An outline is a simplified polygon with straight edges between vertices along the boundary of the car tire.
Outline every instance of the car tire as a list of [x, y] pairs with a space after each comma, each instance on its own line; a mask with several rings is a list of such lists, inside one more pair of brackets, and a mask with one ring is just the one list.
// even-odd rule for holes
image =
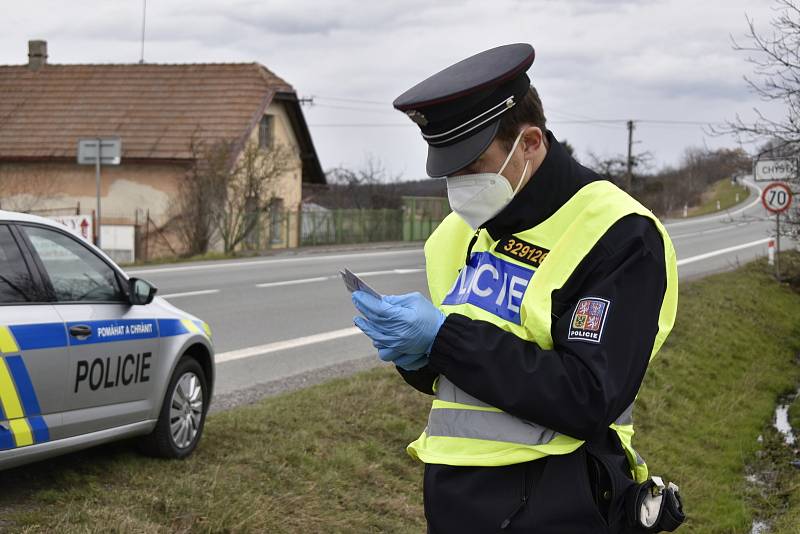
[[185, 458], [193, 452], [200, 440], [203, 431], [209, 398], [206, 377], [201, 365], [192, 357], [186, 356], [181, 359], [171, 377], [155, 428], [149, 435], [143, 437], [139, 443], [141, 451], [150, 456], [175, 459]]

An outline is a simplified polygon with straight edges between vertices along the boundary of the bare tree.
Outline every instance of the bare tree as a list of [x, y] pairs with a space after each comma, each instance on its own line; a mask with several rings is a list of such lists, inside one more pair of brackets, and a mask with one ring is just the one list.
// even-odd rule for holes
[[[762, 143], [757, 157], [769, 155], [800, 156], [800, 3], [796, 0], [775, 0], [774, 10], [776, 14], [770, 23], [772, 31], [761, 33], [756, 28], [753, 19], [746, 15], [747, 29], [744, 43], [733, 40], [733, 48], [748, 54], [747, 59], [753, 66], [753, 75], [744, 77], [746, 82], [754, 93], [764, 101], [783, 105], [782, 117], [772, 117], [755, 108], [756, 120], [751, 123], [746, 122], [738, 115], [723, 128], [712, 129], [713, 134], [734, 134], [739, 140]], [[787, 233], [796, 234], [800, 229], [800, 214], [796, 209], [789, 213], [786, 229]], [[798, 187], [798, 180], [795, 176], [794, 185]]]
[[349, 207], [361, 209], [396, 209], [402, 207], [402, 199], [397, 187], [403, 175], [390, 173], [379, 159], [368, 154], [364, 165], [358, 169], [351, 169], [340, 167], [332, 169], [327, 172], [327, 178], [329, 195], [334, 197], [338, 207]]
[[262, 148], [256, 143], [248, 142], [242, 150], [236, 140], [201, 141], [196, 134], [192, 144], [193, 163], [172, 205], [179, 234], [185, 240], [188, 255], [206, 253], [215, 236], [221, 237], [225, 253], [231, 253], [254, 231], [260, 220], [259, 215], [268, 210], [271, 199], [275, 197], [275, 186], [288, 173], [298, 168], [299, 160], [293, 150], [280, 143], [268, 148]]
[[224, 252], [232, 252], [254, 231], [260, 220], [259, 214], [268, 213], [279, 180], [299, 166], [299, 160], [293, 150], [283, 144], [274, 144], [270, 149], [262, 149], [255, 143], [248, 143], [240, 155], [236, 158], [227, 175], [227, 184], [222, 204], [215, 214], [215, 225], [223, 241]]
[[[713, 150], [691, 147], [686, 149], [678, 168], [669, 167], [655, 173], [637, 171], [631, 194], [656, 214], [666, 215], [686, 205], [693, 206], [700, 203], [703, 195], [712, 184], [724, 178], [730, 178], [750, 167], [750, 159], [742, 149], [723, 149]], [[627, 170], [627, 162], [625, 157], [620, 155], [602, 158], [590, 153], [590, 166], [601, 176], [618, 184], [624, 184]], [[649, 152], [634, 156], [634, 168], [651, 169]]]
[[[589, 160], [587, 165], [598, 174], [605, 179], [611, 181], [624, 189], [626, 185], [626, 180], [627, 166], [628, 162], [627, 157], [620, 154], [612, 156], [599, 156], [593, 152], [589, 152]], [[631, 155], [633, 174], [632, 186], [635, 190], [637, 184], [636, 178], [651, 168], [653, 156], [650, 152], [643, 152]]]
[[754, 123], [746, 122], [737, 114], [735, 119], [728, 122], [727, 127], [714, 131], [718, 133], [732, 133], [747, 141], [754, 142], [772, 140], [774, 149], [789, 148], [796, 154], [800, 149], [800, 4], [795, 0], [776, 0], [774, 9], [777, 16], [771, 20], [772, 31], [768, 34], [761, 34], [756, 30], [754, 21], [747, 15], [746, 20], [748, 28], [744, 44], [732, 38], [734, 50], [748, 53], [747, 61], [753, 65], [753, 76], [745, 76], [745, 81], [754, 93], [766, 102], [777, 102], [785, 105], [785, 116], [776, 118], [769, 117], [754, 107], [757, 119]]
[[199, 140], [195, 134], [191, 143], [192, 163], [186, 173], [186, 179], [180, 183], [178, 193], [173, 198], [170, 209], [175, 216], [174, 221], [176, 230], [185, 245], [185, 254], [189, 256], [203, 254], [208, 251], [214, 234], [217, 214], [222, 207], [229, 178], [234, 141], [220, 140], [209, 142]]

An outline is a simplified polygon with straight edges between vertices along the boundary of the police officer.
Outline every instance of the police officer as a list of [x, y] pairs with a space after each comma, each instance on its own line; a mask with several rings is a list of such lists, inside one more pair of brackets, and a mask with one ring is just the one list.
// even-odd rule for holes
[[[393, 104], [418, 125], [428, 146], [427, 171], [431, 177], [446, 177], [451, 213], [424, 244], [430, 301], [418, 293], [377, 298], [357, 290], [352, 298], [361, 315], [354, 322], [372, 340], [382, 360], [393, 362], [406, 382], [422, 392], [435, 396], [426, 429], [408, 448], [409, 455], [425, 463], [423, 491], [429, 533], [539, 532], [544, 533], [626, 532], [636, 528], [643, 495], [652, 489], [645, 463], [632, 446], [632, 407], [650, 359], [657, 353], [673, 326], [677, 302], [677, 270], [673, 245], [660, 222], [633, 198], [575, 161], [547, 128], [541, 100], [526, 74], [535, 57], [529, 44], [513, 44], [488, 50], [454, 64], [403, 93]], [[677, 527], [666, 518], [645, 531]]]

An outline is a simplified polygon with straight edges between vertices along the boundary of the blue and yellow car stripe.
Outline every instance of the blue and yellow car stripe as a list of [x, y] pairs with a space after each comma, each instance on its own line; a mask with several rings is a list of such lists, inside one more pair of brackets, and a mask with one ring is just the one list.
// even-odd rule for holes
[[[101, 327], [113, 328], [104, 336], [94, 335], [84, 340], [73, 340], [66, 335], [65, 323], [52, 323], [0, 326], [0, 450], [22, 447], [49, 441], [49, 429], [41, 413], [41, 408], [29, 373], [23, 358], [24, 351], [67, 347], [71, 345], [108, 342], [155, 337], [169, 337], [191, 333], [202, 334], [211, 339], [211, 329], [204, 321], [184, 319], [144, 319], [140, 320], [115, 320], [82, 322], [77, 324], [91, 324], [98, 334]], [[133, 326], [151, 324], [153, 328], [132, 329]]]
[[0, 449], [22, 447], [49, 440], [49, 432], [45, 421], [41, 416], [41, 410], [29, 374], [20, 354], [20, 347], [10, 329], [5, 326], [0, 326], [0, 420], [5, 421], [4, 427], [0, 427]]
[[159, 333], [161, 337], [168, 337], [192, 333], [202, 334], [211, 339], [212, 335], [209, 325], [203, 321], [186, 319], [159, 319], [158, 322]]

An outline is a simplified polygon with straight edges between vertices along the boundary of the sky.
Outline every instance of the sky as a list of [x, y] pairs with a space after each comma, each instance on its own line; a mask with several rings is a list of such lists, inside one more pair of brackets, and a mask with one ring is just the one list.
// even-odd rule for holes
[[[687, 147], [736, 147], [736, 139], [710, 135], [702, 125], [649, 122], [656, 121], [724, 122], [738, 115], [753, 120], [755, 106], [778, 119], [781, 107], [760, 101], [743, 80], [753, 69], [744, 52], [733, 50], [731, 38], [746, 43], [747, 15], [754, 20], [757, 29], [766, 32], [775, 13], [773, 0], [392, 0], [367, 2], [363, 0], [147, 0], [144, 60], [153, 63], [259, 62], [292, 84], [299, 97], [314, 99], [303, 108], [323, 168], [365, 166], [368, 157], [381, 163], [390, 174], [407, 179], [425, 178], [426, 147], [415, 124], [390, 106], [395, 97], [428, 76], [468, 56], [504, 43], [527, 42], [534, 46], [537, 58], [528, 74], [541, 95], [549, 129], [575, 147], [578, 160], [587, 161], [589, 152], [605, 158], [627, 151], [626, 120], [635, 120], [634, 151], [652, 153], [654, 170], [679, 163]], [[26, 64], [28, 39], [48, 40], [49, 63], [129, 63], [140, 61], [144, 0], [0, 1], [0, 64]]]

